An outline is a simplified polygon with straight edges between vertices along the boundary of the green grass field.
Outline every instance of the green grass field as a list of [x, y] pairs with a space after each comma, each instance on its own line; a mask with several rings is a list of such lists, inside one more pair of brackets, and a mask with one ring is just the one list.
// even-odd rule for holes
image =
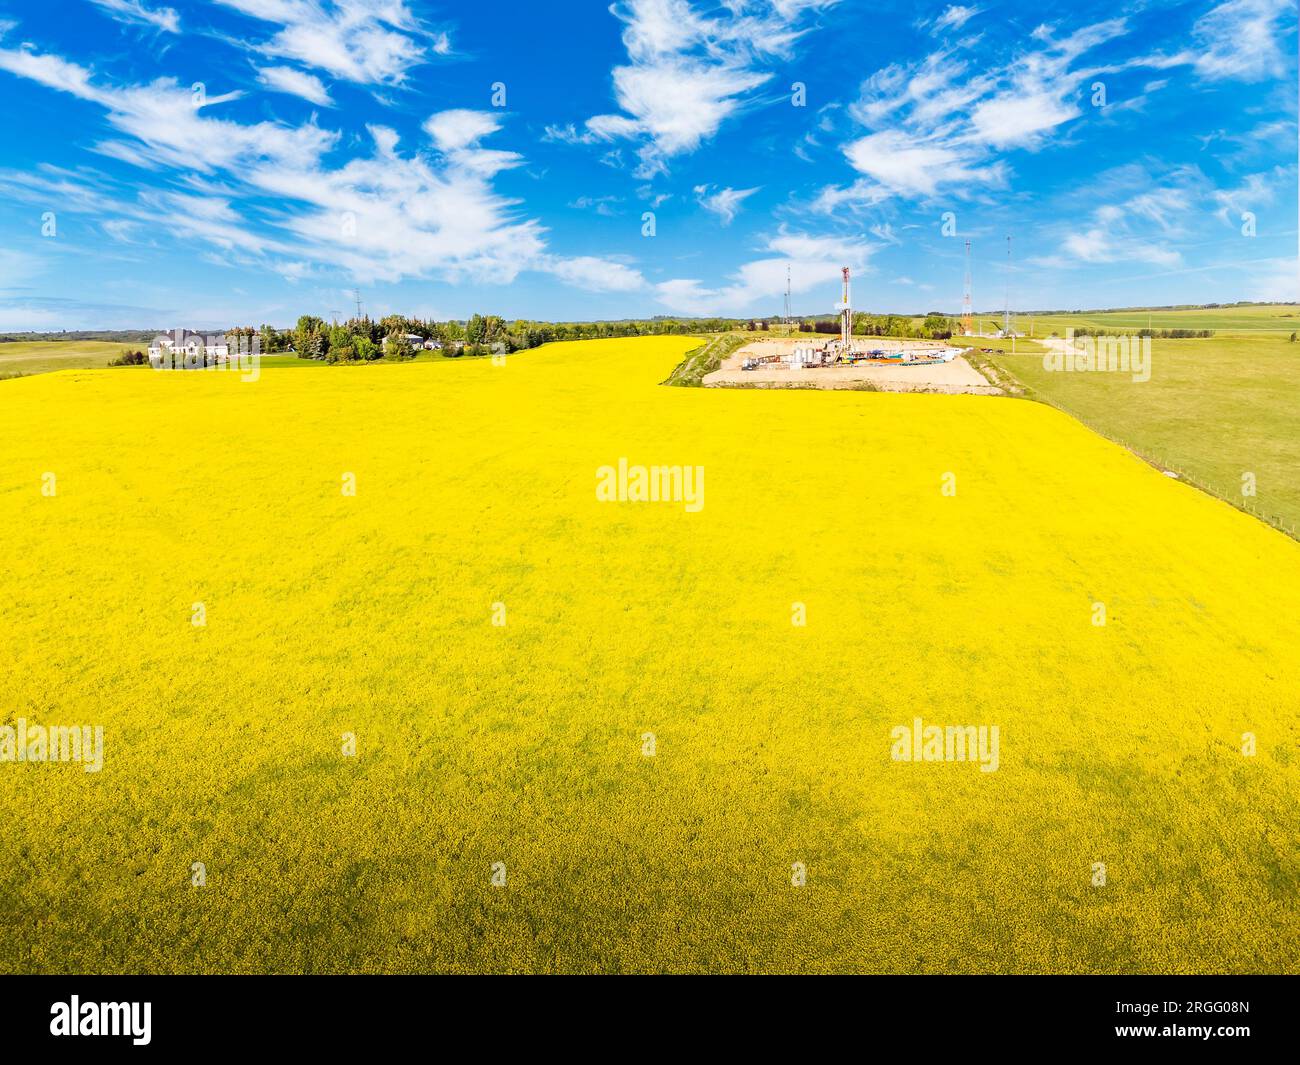
[[[1208, 339], [1152, 340], [1151, 379], [1135, 382], [1131, 374], [1062, 372], [1045, 370], [1041, 354], [992, 355], [993, 364], [1029, 388], [1033, 396], [1056, 406], [1155, 463], [1174, 470], [1234, 505], [1243, 505], [1288, 528], [1300, 528], [1300, 346], [1275, 332], [1224, 333]], [[1243, 476], [1254, 473], [1256, 496], [1243, 495]]]
[[1150, 310], [1140, 309], [1043, 316], [1017, 315], [1016, 327], [1027, 332], [1032, 324], [1033, 336], [1045, 336], [1054, 331], [1063, 335], [1066, 328], [1093, 327], [1122, 332], [1130, 332], [1149, 327], [1155, 329], [1210, 329], [1222, 332], [1259, 334], [1272, 332], [1287, 335], [1300, 329], [1300, 305], [1255, 305], [1236, 307], [1177, 310]]
[[137, 349], [141, 345], [129, 345], [118, 342], [90, 341], [26, 341], [0, 344], [0, 379], [70, 369], [102, 368], [128, 348]]

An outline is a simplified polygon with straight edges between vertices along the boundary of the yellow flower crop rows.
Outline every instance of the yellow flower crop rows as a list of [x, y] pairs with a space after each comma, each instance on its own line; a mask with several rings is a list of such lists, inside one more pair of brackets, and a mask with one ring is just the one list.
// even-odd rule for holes
[[[979, 397], [658, 388], [694, 340], [659, 338], [563, 344], [490, 362], [263, 371], [261, 378], [126, 370], [59, 373], [0, 385], [0, 618], [5, 636], [0, 725], [102, 725], [104, 766], [0, 761], [0, 971], [1297, 971], [1300, 763], [1300, 546], [1243, 514], [1169, 479], [1044, 405]], [[999, 727], [1000, 765], [891, 759], [891, 729], [924, 723]], [[705, 503], [598, 501], [598, 469], [702, 466]]]

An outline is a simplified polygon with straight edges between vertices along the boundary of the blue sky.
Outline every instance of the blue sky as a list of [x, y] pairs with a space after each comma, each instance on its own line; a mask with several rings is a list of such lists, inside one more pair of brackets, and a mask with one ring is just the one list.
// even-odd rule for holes
[[965, 239], [973, 242], [975, 306], [1001, 308], [1009, 277], [1012, 306], [1033, 309], [1297, 298], [1296, 9], [1284, 1], [931, 4], [817, 0], [436, 3], [423, 0], [56, 0], [39, 4], [0, 0], [0, 124], [0, 329], [211, 327], [352, 314], [356, 287], [368, 312], [463, 318], [476, 311], [545, 319], [779, 313], [789, 269], [796, 313], [831, 312], [841, 264], [854, 267], [854, 306], [877, 311], [959, 311]]

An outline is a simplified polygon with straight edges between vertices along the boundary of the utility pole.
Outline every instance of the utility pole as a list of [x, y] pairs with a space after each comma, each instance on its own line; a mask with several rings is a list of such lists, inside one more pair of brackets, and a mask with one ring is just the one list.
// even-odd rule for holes
[[359, 321], [363, 317], [362, 310], [362, 303], [359, 291], [359, 289], [354, 289], [354, 294], [356, 305], [356, 316]]

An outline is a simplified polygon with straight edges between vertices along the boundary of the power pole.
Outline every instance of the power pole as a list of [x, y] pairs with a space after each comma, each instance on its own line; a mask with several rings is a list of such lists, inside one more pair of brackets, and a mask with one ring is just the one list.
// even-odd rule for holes
[[356, 305], [356, 316], [359, 321], [363, 317], [362, 310], [362, 303], [359, 291], [359, 289], [354, 289], [354, 294]]

